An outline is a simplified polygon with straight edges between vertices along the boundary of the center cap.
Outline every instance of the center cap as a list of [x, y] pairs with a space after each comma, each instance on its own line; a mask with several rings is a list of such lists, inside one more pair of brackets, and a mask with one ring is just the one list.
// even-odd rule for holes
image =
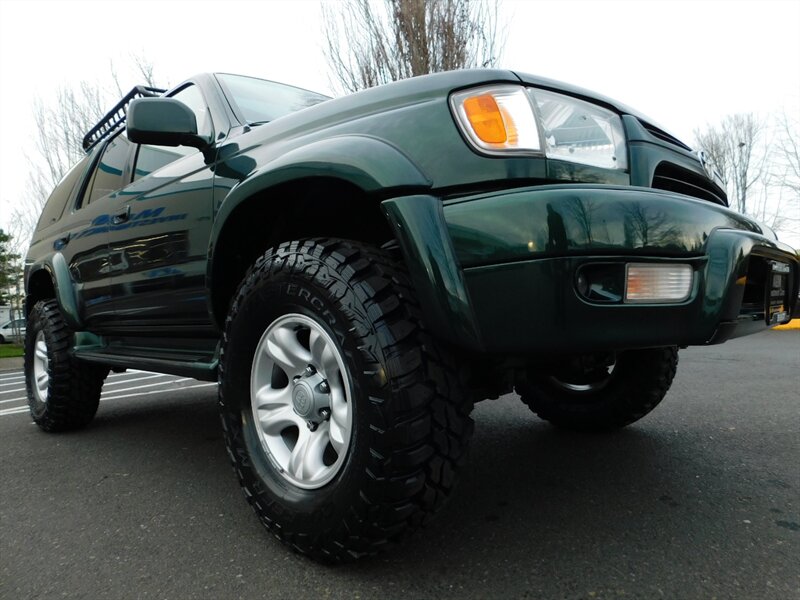
[[294, 411], [301, 417], [308, 419], [314, 414], [314, 393], [312, 387], [306, 382], [301, 380], [296, 383], [292, 395], [293, 405]]

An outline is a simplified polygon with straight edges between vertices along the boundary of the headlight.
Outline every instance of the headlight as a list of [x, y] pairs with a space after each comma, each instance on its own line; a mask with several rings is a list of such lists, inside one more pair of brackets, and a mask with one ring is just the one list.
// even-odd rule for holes
[[621, 119], [614, 113], [596, 105], [563, 95], [531, 88], [530, 92], [538, 107], [546, 144], [546, 153], [548, 157], [612, 169], [627, 169], [626, 148]]
[[544, 154], [550, 158], [611, 169], [627, 170], [627, 153], [621, 118], [617, 114], [598, 106], [566, 95], [514, 85], [497, 85], [467, 90], [451, 95], [451, 106], [462, 132], [477, 149], [485, 153], [505, 155], [509, 153]]

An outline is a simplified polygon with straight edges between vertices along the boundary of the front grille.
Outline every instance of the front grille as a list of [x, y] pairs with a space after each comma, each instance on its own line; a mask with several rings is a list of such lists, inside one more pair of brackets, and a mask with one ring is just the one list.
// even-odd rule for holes
[[639, 120], [641, 124], [648, 133], [654, 137], [661, 140], [677, 146], [687, 151], [691, 151], [691, 148], [670, 134], [655, 126], [644, 121]]
[[728, 206], [726, 196], [720, 192], [712, 182], [704, 177], [670, 163], [661, 162], [655, 170], [651, 187], [695, 197], [713, 202], [724, 206]]

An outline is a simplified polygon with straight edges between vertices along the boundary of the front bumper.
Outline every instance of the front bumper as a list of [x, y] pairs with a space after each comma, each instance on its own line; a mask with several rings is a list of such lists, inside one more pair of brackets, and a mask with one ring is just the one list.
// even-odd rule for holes
[[[753, 333], [787, 320], [798, 293], [800, 265], [793, 249], [763, 235], [757, 223], [723, 207], [677, 194], [642, 188], [570, 184], [523, 188], [444, 201], [431, 196], [410, 196], [385, 201], [383, 206], [404, 251], [428, 326], [437, 336], [474, 351], [498, 353], [581, 352], [619, 350], [641, 347], [719, 343], [731, 337]], [[578, 292], [578, 274], [590, 266], [629, 263], [667, 262], [691, 265], [695, 277], [689, 298], [677, 304], [638, 305], [592, 301]], [[783, 295], [769, 303], [772, 264], [789, 267], [782, 280]]]

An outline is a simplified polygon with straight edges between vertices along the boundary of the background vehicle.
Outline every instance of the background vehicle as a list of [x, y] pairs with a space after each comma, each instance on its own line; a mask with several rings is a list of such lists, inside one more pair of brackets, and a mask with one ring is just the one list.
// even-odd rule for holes
[[46, 204], [26, 260], [26, 372], [32, 416], [42, 429], [55, 431], [84, 426], [94, 417], [104, 379], [110, 368], [138, 368], [219, 381], [221, 415], [228, 451], [248, 500], [268, 529], [293, 548], [320, 560], [339, 562], [380, 551], [429, 521], [452, 491], [472, 433], [472, 403], [516, 389], [535, 413], [560, 427], [602, 431], [628, 425], [653, 410], [668, 390], [677, 366], [678, 346], [721, 342], [787, 321], [799, 288], [797, 254], [756, 223], [726, 208], [726, 196], [691, 149], [631, 109], [579, 88], [508, 71], [480, 70], [444, 73], [398, 82], [335, 100], [280, 84], [226, 74], [200, 75], [169, 91], [135, 88], [85, 138], [86, 157], [67, 174]]
[[20, 342], [24, 339], [26, 331], [26, 323], [25, 319], [16, 319], [7, 321], [0, 326], [0, 343], [11, 342]]

